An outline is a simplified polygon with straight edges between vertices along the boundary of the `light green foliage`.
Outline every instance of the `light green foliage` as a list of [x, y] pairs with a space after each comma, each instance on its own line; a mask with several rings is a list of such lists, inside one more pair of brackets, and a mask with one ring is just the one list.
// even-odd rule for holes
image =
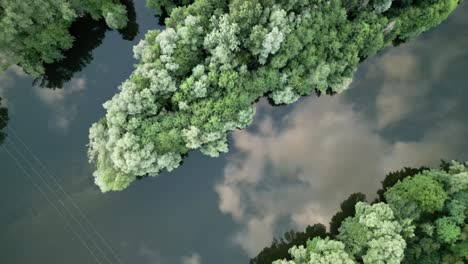
[[[252, 120], [254, 112], [252, 106], [259, 97], [269, 96], [275, 104], [288, 104], [314, 92], [341, 92], [349, 86], [358, 63], [399, 39], [404, 39], [400, 32], [421, 32], [428, 29], [427, 25], [435, 26], [442, 17], [446, 17], [454, 8], [440, 8], [441, 4], [450, 6], [451, 0], [442, 0], [435, 3], [415, 4], [392, 7], [384, 13], [375, 12], [374, 6], [366, 2], [346, 1], [344, 6], [337, 0], [292, 1], [278, 0], [195, 0], [192, 4], [173, 9], [166, 21], [167, 28], [163, 31], [151, 30], [134, 49], [135, 57], [140, 60], [131, 76], [121, 87], [120, 92], [104, 105], [108, 112], [102, 121], [104, 133], [90, 133], [90, 153], [107, 153], [103, 155], [91, 155], [100, 171], [100, 164], [105, 164], [133, 180], [138, 176], [156, 175], [163, 169], [173, 169], [181, 158], [191, 149], [199, 149], [207, 155], [216, 156], [228, 150], [226, 137], [229, 131], [245, 128]], [[420, 26], [402, 19], [418, 20], [421, 12], [433, 12], [437, 10], [438, 16]], [[152, 6], [164, 5], [165, 1], [149, 1]], [[172, 162], [159, 162], [164, 157]], [[104, 186], [103, 190], [115, 190]], [[348, 15], [350, 9], [354, 10], [352, 15]], [[412, 23], [409, 28], [403, 23]], [[93, 142], [105, 142], [98, 145]]]
[[448, 192], [451, 194], [459, 192], [464, 190], [465, 192], [468, 188], [468, 172], [464, 171], [466, 172], [461, 172], [454, 175], [450, 177], [449, 182], [449, 187]]
[[450, 244], [455, 242], [460, 236], [461, 234], [461, 230], [459, 226], [450, 218], [448, 217], [442, 217], [436, 221], [438, 238], [441, 242]]
[[271, 96], [275, 103], [276, 104], [290, 104], [298, 100], [300, 97], [299, 95], [295, 93], [291, 87], [287, 86], [284, 90], [281, 90], [273, 92]]
[[315, 238], [312, 240], [307, 242], [307, 247], [301, 246], [297, 247], [295, 246], [289, 250], [293, 260], [276, 260], [271, 264], [354, 264], [353, 258], [345, 251], [345, 245], [341, 242], [328, 239]]
[[0, 66], [0, 70], [4, 70], [10, 66], [15, 64], [23, 68], [24, 71], [34, 76], [38, 76], [44, 73], [44, 64], [56, 61], [63, 57], [63, 52], [72, 47], [73, 39], [68, 30], [71, 25], [76, 18], [85, 14], [90, 14], [96, 19], [104, 17], [109, 27], [114, 28], [123, 28], [127, 23], [127, 14], [124, 6], [112, 0], [38, 0], [31, 1], [0, 0], [0, 54], [1, 60], [5, 60]]
[[240, 42], [237, 35], [239, 34], [239, 27], [236, 23], [232, 22], [228, 14], [225, 14], [220, 17], [213, 16], [211, 19], [211, 27], [214, 29], [209, 33], [207, 34], [204, 40], [204, 45], [205, 49], [211, 53], [211, 61], [209, 67], [214, 68], [222, 66], [231, 67], [236, 65], [231, 65], [234, 59], [234, 52], [238, 51], [239, 49]]
[[277, 264], [325, 263], [329, 264], [340, 263], [358, 263], [354, 259], [362, 259], [362, 262], [367, 264], [382, 263], [395, 264], [400, 263], [404, 256], [404, 250], [406, 245], [405, 238], [412, 236], [414, 227], [407, 221], [398, 221], [395, 217], [392, 210], [387, 204], [381, 203], [372, 205], [362, 202], [358, 202], [355, 207], [356, 213], [354, 217], [350, 217], [345, 220], [339, 230], [338, 240], [322, 239], [318, 237], [308, 241], [307, 246], [292, 247], [289, 252], [293, 260], [279, 260], [272, 263]]
[[339, 230], [338, 239], [346, 245], [347, 251], [354, 256], [362, 258], [364, 263], [400, 263], [404, 255], [403, 254], [406, 244], [403, 236], [411, 236], [413, 228], [408, 221], [397, 221], [392, 210], [387, 204], [382, 203], [374, 204], [372, 206], [362, 202], [356, 203], [356, 216], [345, 220]]
[[109, 3], [105, 5], [104, 5], [102, 9], [102, 14], [105, 19], [106, 23], [110, 28], [117, 29], [123, 28], [128, 23], [127, 12], [124, 5], [117, 5], [113, 3]]
[[386, 11], [391, 7], [393, 0], [373, 0], [373, 4], [375, 12], [380, 13], [382, 13]]

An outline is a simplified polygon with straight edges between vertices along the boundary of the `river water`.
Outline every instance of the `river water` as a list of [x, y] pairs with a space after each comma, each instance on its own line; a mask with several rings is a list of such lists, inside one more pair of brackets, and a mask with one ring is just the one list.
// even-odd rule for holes
[[275, 237], [292, 228], [299, 229], [317, 222], [327, 223], [341, 201], [354, 192], [363, 192], [371, 199], [387, 172], [407, 166], [437, 166], [440, 160], [468, 160], [467, 136], [468, 128], [468, 15], [468, 3], [464, 2], [446, 22], [409, 43], [386, 50], [361, 64], [351, 88], [341, 95], [302, 98], [298, 103], [284, 107], [270, 107], [265, 100], [260, 100], [254, 123], [246, 131], [236, 131], [230, 135], [231, 151], [216, 159], [192, 152], [180, 168], [170, 173], [137, 181], [124, 191], [102, 194], [93, 183], [92, 166], [87, 163], [86, 148], [89, 126], [105, 113], [102, 104], [116, 93], [118, 85], [130, 75], [133, 65], [132, 48], [147, 30], [158, 27], [156, 18], [144, 6], [143, 0], [134, 2], [140, 32], [133, 41], [124, 40], [118, 32], [105, 32], [101, 45], [93, 50], [92, 59], [60, 89], [41, 88], [19, 70], [13, 68], [0, 75], [0, 96], [6, 100], [10, 115], [7, 140], [0, 150], [1, 183], [0, 189], [0, 263], [37, 264], [130, 263], [134, 264], [193, 263], [246, 263]]

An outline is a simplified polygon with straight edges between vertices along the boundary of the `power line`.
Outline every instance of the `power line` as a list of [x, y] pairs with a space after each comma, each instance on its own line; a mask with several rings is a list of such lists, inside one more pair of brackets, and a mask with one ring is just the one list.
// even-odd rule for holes
[[96, 242], [95, 240], [85, 227], [83, 225], [68, 208], [60, 197], [44, 178], [32, 165], [29, 161], [21, 152], [15, 145], [13, 141], [10, 139], [7, 141], [12, 145], [15, 150], [20, 156], [27, 164], [36, 175], [39, 176], [40, 180], [45, 184], [47, 189], [49, 190], [62, 206], [68, 214], [74, 221], [78, 223], [79, 226], [97, 249], [107, 262], [112, 263], [104, 252], [101, 248]]
[[75, 207], [79, 214], [91, 228], [94, 233], [98, 236], [102, 243], [106, 246], [117, 261], [122, 264], [123, 262], [110, 245], [104, 238], [101, 234], [94, 226], [91, 222], [86, 215], [76, 203], [70, 195], [66, 192], [62, 186], [47, 168], [44, 164], [32, 151], [24, 142], [14, 131], [12, 128], [8, 128], [12, 133], [15, 138], [20, 142], [36, 161], [46, 173], [54, 182], [59, 188], [64, 195], [70, 200], [71, 204]]
[[45, 198], [51, 205], [59, 214], [63, 219], [68, 229], [80, 240], [83, 245], [93, 257], [96, 262], [100, 264], [102, 264], [102, 263], [90, 248], [84, 239], [73, 229], [65, 216], [50, 199], [46, 193], [44, 191], [33, 179], [33, 178], [22, 165], [16, 157], [10, 152], [6, 146], [3, 146], [6, 152], [15, 162], [20, 168], [27, 177], [28, 179], [35, 187]]

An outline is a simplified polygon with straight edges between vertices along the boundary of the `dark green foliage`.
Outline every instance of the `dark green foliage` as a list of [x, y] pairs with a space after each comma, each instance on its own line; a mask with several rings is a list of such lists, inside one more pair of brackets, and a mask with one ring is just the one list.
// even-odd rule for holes
[[325, 238], [329, 236], [324, 225], [320, 224], [316, 224], [312, 226], [308, 226], [304, 232], [297, 232], [292, 230], [284, 234], [284, 238], [274, 239], [270, 247], [266, 247], [254, 258], [250, 260], [250, 264], [270, 264], [274, 261], [278, 259], [291, 259], [288, 251], [292, 246], [297, 245], [306, 245], [307, 241], [312, 237], [318, 237]]
[[72, 47], [75, 37], [70, 34], [69, 29], [75, 20], [88, 13], [94, 20], [104, 19], [109, 27], [116, 29], [123, 28], [128, 22], [126, 7], [113, 0], [38, 0], [32, 1], [0, 0], [0, 69], [4, 70], [10, 66], [15, 64], [23, 68], [25, 72], [37, 77], [45, 72], [44, 65], [53, 63], [63, 58], [66, 50]]
[[164, 24], [164, 20], [169, 16], [174, 9], [180, 6], [185, 6], [193, 3], [195, 1], [193, 0], [147, 0], [146, 2], [146, 6], [151, 9], [155, 11], [156, 17], [157, 15], [160, 19], [161, 24]]
[[106, 32], [108, 28], [103, 20], [94, 20], [91, 16], [87, 15], [88, 16], [81, 17], [74, 21], [70, 28], [70, 33], [75, 40], [72, 47], [63, 53], [64, 58], [52, 63], [44, 64], [44, 74], [35, 80], [35, 82], [40, 81], [39, 86], [46, 88], [62, 88], [64, 84], [72, 78], [75, 73], [80, 71], [93, 60], [92, 51], [101, 44]]
[[[393, 9], [389, 12], [393, 15], [398, 16], [401, 22], [401, 27], [399, 30], [399, 34], [396, 40], [399, 41], [404, 41], [417, 35], [434, 26], [439, 24], [448, 17], [447, 11], [452, 10], [459, 4], [459, 0], [436, 1], [432, 0], [421, 0], [419, 1], [404, 1], [406, 8], [400, 9]], [[413, 18], [417, 17], [417, 19]]]
[[6, 137], [6, 133], [4, 130], [6, 127], [9, 120], [8, 113], [8, 109], [2, 105], [2, 99], [0, 96], [0, 143], [1, 145], [4, 141]]
[[[89, 149], [90, 159], [97, 163], [96, 178], [105, 177], [96, 181], [103, 191], [124, 189], [138, 176], [149, 174], [155, 176], [162, 171], [175, 169], [185, 153], [192, 149], [200, 149], [204, 154], [214, 157], [228, 151], [227, 132], [245, 128], [252, 120], [255, 110], [253, 105], [260, 97], [267, 96], [277, 105], [293, 103], [301, 97], [317, 93], [340, 93], [348, 87], [359, 62], [372, 55], [395, 42], [404, 41], [438, 24], [456, 8], [456, 0], [443, 0], [435, 2], [418, 1], [406, 6], [393, 6], [391, 0], [375, 0], [356, 8], [361, 2], [345, 1], [346, 7], [338, 0], [324, 1], [248, 0], [195, 0], [192, 4], [175, 8], [166, 20], [167, 28], [162, 31], [152, 29], [134, 50], [140, 62], [131, 76], [122, 86], [121, 92], [106, 104], [107, 114], [100, 124], [91, 128]], [[114, 184], [112, 175], [119, 175], [119, 184]], [[357, 9], [351, 16], [348, 9]]]
[[330, 224], [330, 233], [333, 237], [334, 236], [338, 235], [338, 230], [342, 223], [347, 217], [351, 217], [355, 215], [355, 206], [358, 202], [362, 202], [366, 201], [366, 195], [361, 193], [355, 193], [353, 194], [352, 194], [344, 201], [340, 204], [341, 211], [337, 212], [332, 218]]
[[448, 196], [442, 185], [438, 181], [427, 176], [428, 170], [412, 177], [404, 179], [403, 181], [398, 183], [384, 194], [387, 201], [393, 208], [396, 214], [403, 218], [419, 219], [424, 214], [431, 214], [440, 211], [443, 207]]
[[[350, 256], [354, 256], [357, 263], [374, 263], [385, 251], [404, 245], [404, 258], [400, 257], [401, 263], [413, 264], [422, 263], [440, 263], [459, 264], [468, 263], [468, 164], [441, 161], [441, 169], [418, 168], [405, 168], [399, 171], [389, 173], [382, 182], [382, 188], [378, 193], [388, 199], [375, 202], [388, 202], [388, 205], [384, 203], [377, 203], [374, 212], [371, 206], [364, 209], [359, 201], [365, 200], [365, 196], [359, 193], [353, 194], [341, 204], [341, 211], [334, 216], [331, 222], [331, 233], [327, 236], [337, 238], [346, 246], [346, 251]], [[273, 260], [281, 259], [292, 260], [291, 256], [287, 252], [286, 243], [280, 244], [275, 240], [272, 246], [263, 250], [258, 256], [251, 260], [251, 263], [269, 263]], [[393, 238], [388, 236], [395, 228], [389, 228], [391, 215], [395, 215], [401, 229], [396, 225], [401, 234], [393, 234]], [[373, 216], [369, 218], [354, 218], [357, 214], [366, 215], [365, 210]], [[291, 247], [307, 244], [301, 239], [299, 243], [287, 243]], [[379, 227], [379, 217], [373, 214], [380, 214], [385, 223]], [[369, 236], [373, 239], [378, 239], [380, 242], [368, 244]], [[360, 203], [359, 212], [350, 207]], [[375, 250], [372, 254], [364, 255], [368, 250]], [[384, 213], [386, 209], [391, 210], [393, 214]], [[379, 237], [384, 229], [386, 236]], [[380, 231], [375, 231], [376, 226]], [[381, 253], [375, 254], [380, 249]], [[311, 236], [310, 241], [315, 237]]]
[[[40, 86], [46, 88], [62, 88], [65, 83], [71, 80], [74, 74], [80, 71], [93, 60], [92, 51], [96, 48], [101, 45], [106, 33], [110, 29], [103, 19], [94, 20], [90, 15], [85, 15], [75, 20], [69, 29], [70, 34], [74, 39], [73, 46], [63, 53], [63, 59], [50, 63], [44, 64], [44, 74], [34, 81], [39, 82]], [[118, 30], [122, 37], [127, 40], [133, 40], [138, 32], [138, 25], [136, 22], [136, 15], [133, 2], [132, 0], [121, 0], [128, 12], [128, 23], [126, 27]]]

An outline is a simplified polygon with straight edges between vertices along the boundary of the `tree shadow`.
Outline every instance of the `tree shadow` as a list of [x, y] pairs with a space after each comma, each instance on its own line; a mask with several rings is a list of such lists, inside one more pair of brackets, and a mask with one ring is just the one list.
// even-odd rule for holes
[[6, 137], [6, 133], [4, 130], [6, 127], [9, 120], [8, 114], [8, 110], [6, 107], [2, 106], [2, 99], [0, 96], [0, 145], [3, 144], [4, 141]]
[[[94, 20], [88, 15], [81, 17], [74, 21], [69, 30], [71, 35], [75, 38], [72, 48], [64, 52], [64, 58], [58, 61], [49, 64], [45, 64], [45, 74], [34, 80], [33, 84], [39, 83], [39, 86], [43, 88], [58, 89], [62, 88], [66, 82], [70, 81], [75, 74], [87, 66], [93, 59], [92, 51], [96, 48], [101, 45], [107, 31], [111, 30], [106, 24], [104, 19]], [[127, 26], [119, 31], [123, 39], [131, 41], [135, 38], [139, 30], [139, 26], [136, 21], [136, 15], [133, 0], [121, 0], [121, 3], [126, 7], [129, 20]]]

